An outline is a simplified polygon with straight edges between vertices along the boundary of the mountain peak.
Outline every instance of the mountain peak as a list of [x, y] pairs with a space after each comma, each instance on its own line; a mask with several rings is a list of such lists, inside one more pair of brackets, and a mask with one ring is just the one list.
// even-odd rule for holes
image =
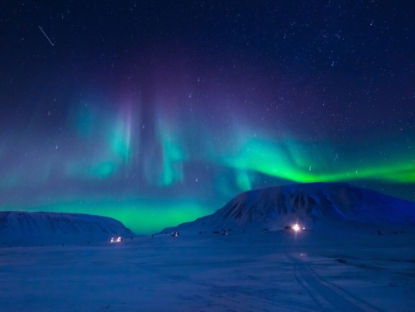
[[257, 228], [280, 229], [295, 221], [311, 227], [321, 223], [343, 221], [365, 223], [415, 223], [415, 204], [407, 201], [391, 197], [371, 190], [360, 188], [344, 183], [310, 183], [308, 184], [294, 184], [247, 191], [238, 195], [212, 215], [200, 218], [193, 222], [182, 224], [176, 228], [180, 230], [191, 228], [209, 229], [232, 228]]

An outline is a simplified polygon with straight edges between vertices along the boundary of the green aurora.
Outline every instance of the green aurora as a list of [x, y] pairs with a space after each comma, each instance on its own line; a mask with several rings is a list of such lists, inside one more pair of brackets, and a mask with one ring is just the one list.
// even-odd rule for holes
[[171, 112], [161, 108], [152, 111], [150, 121], [143, 119], [143, 112], [131, 104], [119, 105], [115, 112], [112, 104], [97, 105], [98, 101], [82, 101], [71, 109], [65, 127], [72, 136], [64, 139], [58, 134], [50, 134], [51, 144], [44, 148], [19, 134], [14, 140], [4, 141], [0, 147], [0, 156], [13, 141], [15, 151], [26, 149], [25, 154], [16, 152], [16, 161], [4, 168], [0, 181], [2, 210], [15, 210], [81, 212], [114, 217], [138, 233], [153, 233], [163, 229], [213, 212], [239, 193], [255, 188], [292, 183], [331, 182], [346, 181], [363, 186], [371, 187], [390, 194], [414, 200], [414, 193], [409, 190], [415, 182], [415, 151], [409, 148], [415, 137], [410, 133], [380, 138], [365, 136], [338, 142], [329, 138], [317, 140], [308, 139], [303, 133], [293, 134], [284, 128], [246, 121], [234, 115], [205, 124], [196, 122], [203, 119], [202, 113]]

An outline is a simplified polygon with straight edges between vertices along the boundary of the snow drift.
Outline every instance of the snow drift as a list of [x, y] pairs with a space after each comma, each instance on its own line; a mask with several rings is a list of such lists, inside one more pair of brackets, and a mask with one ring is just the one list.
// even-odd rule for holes
[[83, 214], [58, 213], [46, 212], [31, 212], [8, 211], [4, 212], [0, 212], [0, 246], [22, 246], [45, 245], [70, 244], [78, 244], [83, 245], [107, 242], [111, 236], [119, 235], [125, 237], [132, 237], [135, 235], [120, 222], [112, 218]]
[[311, 183], [309, 184], [296, 184], [249, 191], [238, 195], [215, 213], [198, 219], [192, 222], [182, 224], [177, 227], [165, 229], [164, 233], [180, 230], [217, 230], [247, 228], [275, 230], [281, 229], [297, 221], [310, 228], [314, 227], [318, 224], [325, 224], [342, 221], [376, 224], [415, 224], [415, 203], [391, 197], [371, 190], [355, 187], [345, 183]]

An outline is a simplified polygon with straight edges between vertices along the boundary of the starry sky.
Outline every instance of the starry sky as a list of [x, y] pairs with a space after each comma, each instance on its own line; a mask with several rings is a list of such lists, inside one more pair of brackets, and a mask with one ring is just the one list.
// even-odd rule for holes
[[213, 212], [240, 192], [255, 188], [291, 183], [344, 181], [415, 201], [415, 6], [412, 1], [119, 1], [6, 1], [0, 7], [0, 210], [15, 210], [81, 212], [115, 217], [138, 233], [149, 233]]

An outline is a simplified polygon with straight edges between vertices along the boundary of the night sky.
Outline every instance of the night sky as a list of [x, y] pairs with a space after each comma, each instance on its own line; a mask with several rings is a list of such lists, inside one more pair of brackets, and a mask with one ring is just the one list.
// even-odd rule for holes
[[138, 233], [148, 233], [213, 212], [238, 193], [254, 188], [298, 182], [326, 182], [345, 181], [415, 201], [415, 3], [408, 1], [102, 1], [1, 1], [0, 13], [0, 210], [39, 210], [93, 213], [117, 218]]

